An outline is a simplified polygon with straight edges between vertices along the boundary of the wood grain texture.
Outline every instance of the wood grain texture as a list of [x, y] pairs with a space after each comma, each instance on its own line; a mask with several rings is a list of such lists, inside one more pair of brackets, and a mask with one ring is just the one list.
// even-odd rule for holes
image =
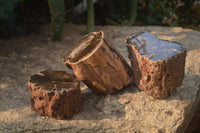
[[102, 30], [99, 32], [94, 32], [83, 37], [71, 48], [63, 58], [63, 62], [68, 68], [72, 68], [76, 76], [80, 79], [95, 93], [99, 93], [108, 94], [112, 93], [116, 90], [119, 90], [123, 88], [128, 85], [131, 81], [131, 77], [132, 73], [131, 69], [125, 60], [121, 55], [111, 44], [105, 36]]

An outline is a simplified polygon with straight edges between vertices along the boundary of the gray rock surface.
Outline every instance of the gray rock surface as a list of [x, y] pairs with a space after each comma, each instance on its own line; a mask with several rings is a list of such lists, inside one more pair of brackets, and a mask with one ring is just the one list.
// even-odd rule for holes
[[130, 63], [127, 57], [126, 45], [124, 41], [124, 38], [131, 33], [142, 31], [149, 32], [161, 39], [175, 41], [183, 44], [188, 51], [186, 61], [185, 77], [182, 86], [177, 88], [169, 98], [162, 100], [153, 99], [152, 97], [147, 95], [132, 84], [129, 87], [111, 95], [101, 96], [94, 95], [86, 86], [82, 85], [83, 101], [83, 106], [81, 112], [70, 119], [62, 120], [58, 120], [41, 116], [30, 109], [30, 96], [27, 85], [27, 82], [30, 76], [42, 70], [48, 69], [59, 70], [65, 70], [70, 71], [66, 69], [61, 60], [67, 49], [72, 45], [74, 41], [79, 40], [86, 28], [83, 26], [77, 26], [70, 24], [66, 24], [64, 31], [65, 35], [62, 42], [54, 42], [47, 39], [50, 35], [50, 25], [45, 25], [39, 28], [38, 32], [25, 36], [17, 36], [9, 40], [0, 40], [0, 97], [0, 132], [79, 132], [135, 132], [154, 133], [183, 132], [186, 128], [192, 117], [200, 100], [200, 37], [200, 32], [187, 29], [183, 29], [179, 27], [172, 28], [168, 27], [149, 26], [145, 27], [117, 27], [113, 26], [97, 27], [97, 30], [104, 30], [109, 39], [113, 44], [122, 54], [127, 60]]

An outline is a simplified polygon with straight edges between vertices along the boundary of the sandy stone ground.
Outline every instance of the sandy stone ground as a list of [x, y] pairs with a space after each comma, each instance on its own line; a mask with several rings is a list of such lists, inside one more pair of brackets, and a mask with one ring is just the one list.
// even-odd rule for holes
[[30, 109], [30, 96], [27, 85], [27, 82], [30, 76], [42, 70], [64, 70], [70, 72], [62, 63], [62, 58], [66, 51], [72, 46], [75, 41], [79, 40], [86, 30], [86, 26], [79, 26], [71, 24], [65, 24], [64, 37], [61, 42], [50, 41], [49, 37], [51, 33], [50, 25], [41, 25], [33, 34], [21, 36], [16, 36], [8, 40], [0, 40], [0, 125], [0, 132], [86, 132], [141, 132], [150, 133], [154, 132], [163, 133], [168, 133], [183, 132], [187, 127], [193, 115], [200, 100], [200, 32], [189, 29], [185, 29], [178, 27], [163, 27], [155, 26], [133, 27], [100, 26], [96, 27], [96, 31], [103, 30], [108, 38], [130, 64], [130, 62], [127, 57], [128, 54], [124, 40], [126, 36], [134, 32], [142, 31], [149, 32], [161, 39], [179, 42], [184, 45], [187, 50], [187, 54], [185, 70], [185, 77], [182, 86], [177, 88], [169, 98], [162, 100], [157, 100], [145, 94], [132, 84], [128, 87], [118, 92], [111, 95], [100, 96], [94, 95], [83, 83], [82, 85], [83, 103], [81, 112], [66, 120], [58, 120], [41, 116]]

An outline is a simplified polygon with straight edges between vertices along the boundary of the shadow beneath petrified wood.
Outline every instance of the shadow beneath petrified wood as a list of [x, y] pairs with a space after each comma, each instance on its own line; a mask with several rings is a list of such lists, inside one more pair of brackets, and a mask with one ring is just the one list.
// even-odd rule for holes
[[181, 86], [176, 88], [172, 93], [172, 95], [165, 100], [178, 100], [182, 101], [189, 102], [195, 98], [199, 95], [200, 87], [200, 76], [196, 75], [193, 75], [186, 73]]
[[[177, 132], [181, 132], [186, 130], [187, 127], [192, 119], [192, 118], [195, 113], [199, 103], [200, 103], [200, 76], [198, 75], [191, 74], [187, 73], [185, 73], [185, 76], [182, 85], [174, 90], [171, 96], [166, 99], [169, 103], [173, 103], [174, 107], [175, 110], [179, 110], [177, 109], [181, 107], [179, 106], [185, 106], [184, 109], [184, 111], [182, 115], [183, 123], [177, 130]], [[170, 118], [175, 113], [172, 108], [172, 110], [167, 111], [165, 112]], [[180, 104], [181, 105], [177, 105], [175, 104], [174, 103], [179, 102]]]
[[130, 102], [131, 101], [127, 101], [119, 97], [122, 95], [129, 93], [135, 93], [140, 90], [136, 88], [135, 89], [134, 84], [130, 84], [130, 85], [112, 94], [108, 95], [98, 95], [91, 92], [87, 87], [86, 89], [82, 91], [82, 107], [81, 112], [75, 115], [70, 119], [68, 120], [99, 120], [113, 118], [121, 118], [125, 117], [126, 113], [125, 112], [125, 106], [126, 102]]

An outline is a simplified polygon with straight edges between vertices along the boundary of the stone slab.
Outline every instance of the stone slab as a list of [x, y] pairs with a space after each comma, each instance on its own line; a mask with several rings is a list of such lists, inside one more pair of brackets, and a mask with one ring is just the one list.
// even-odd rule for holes
[[184, 132], [193, 115], [196, 110], [197, 105], [200, 101], [200, 47], [200, 32], [178, 27], [173, 28], [169, 27], [148, 26], [144, 27], [117, 27], [113, 26], [97, 27], [98, 30], [104, 30], [108, 37], [108, 38], [124, 57], [130, 62], [127, 57], [126, 45], [123, 39], [129, 34], [142, 31], [149, 32], [161, 39], [176, 41], [183, 44], [187, 51], [185, 75], [182, 86], [178, 87], [169, 98], [162, 100], [156, 100], [141, 91], [132, 84], [127, 88], [111, 95], [103, 96], [99, 96], [95, 95], [82, 84], [83, 98], [83, 107], [80, 113], [69, 119], [63, 120], [58, 120], [51, 118], [46, 118], [31, 110], [30, 107], [30, 96], [28, 90], [27, 81], [29, 77], [39, 71], [47, 69], [62, 70], [67, 70], [61, 61], [66, 49], [82, 36], [82, 34], [87, 28], [83, 26], [78, 26], [70, 24], [66, 24], [65, 27], [71, 27], [65, 29], [64, 32], [65, 36], [62, 42], [52, 42], [47, 39], [51, 31], [49, 25], [41, 27], [40, 32], [29, 35], [25, 37], [23, 36], [15, 37], [9, 40], [0, 40], [0, 70], [0, 132], [123, 132], [166, 133]]

